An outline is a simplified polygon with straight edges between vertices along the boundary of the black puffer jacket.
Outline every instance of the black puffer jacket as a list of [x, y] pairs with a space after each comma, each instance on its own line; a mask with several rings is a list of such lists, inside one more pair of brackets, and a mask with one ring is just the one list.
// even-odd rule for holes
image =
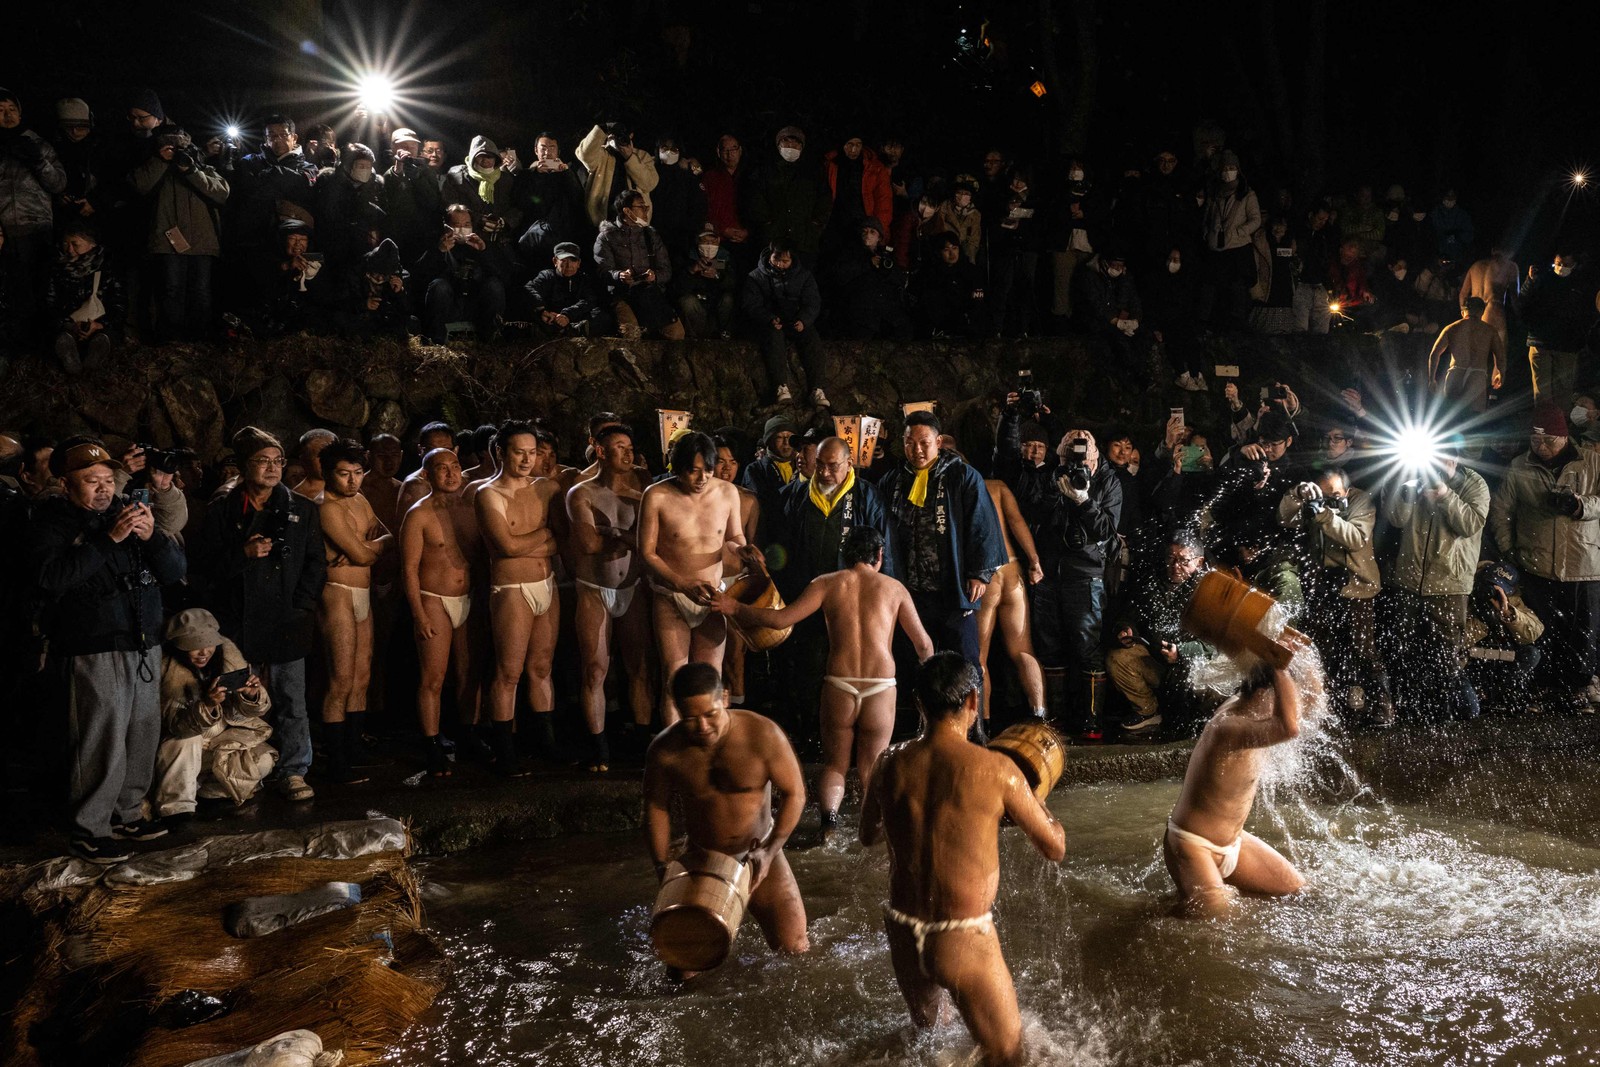
[[[225, 636], [234, 641], [251, 664], [284, 663], [303, 658], [309, 653], [314, 630], [314, 615], [326, 577], [325, 549], [317, 506], [279, 484], [263, 509], [249, 508], [243, 488], [238, 486], [208, 508], [200, 534], [190, 546], [196, 568], [208, 587], [210, 606]], [[273, 539], [274, 550], [266, 558], [246, 558], [243, 549], [248, 538], [259, 533]]]
[[131, 535], [116, 543], [108, 535], [117, 514], [131, 502], [127, 497], [116, 497], [107, 512], [93, 512], [78, 506], [62, 495], [46, 499], [35, 508], [31, 531], [31, 565], [45, 602], [43, 621], [53, 654], [67, 656], [120, 651], [143, 651], [159, 645], [163, 616], [160, 586], [181, 581], [186, 573], [185, 558], [174, 540], [157, 529], [146, 542]]

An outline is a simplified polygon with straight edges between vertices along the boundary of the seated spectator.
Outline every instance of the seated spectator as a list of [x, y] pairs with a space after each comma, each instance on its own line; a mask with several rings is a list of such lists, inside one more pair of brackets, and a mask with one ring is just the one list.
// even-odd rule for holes
[[696, 239], [694, 250], [680, 269], [675, 270], [673, 289], [676, 293], [676, 303], [688, 335], [692, 337], [731, 337], [739, 279], [734, 272], [731, 259], [716, 228], [708, 222]]
[[1192, 664], [1215, 653], [1198, 640], [1186, 640], [1180, 630], [1179, 620], [1201, 574], [1207, 569], [1204, 547], [1191, 532], [1179, 529], [1168, 538], [1165, 554], [1135, 575], [1133, 593], [1124, 599], [1122, 608], [1110, 626], [1116, 641], [1106, 654], [1106, 667], [1112, 683], [1131, 706], [1131, 713], [1121, 724], [1123, 734], [1130, 739], [1152, 740], [1160, 734], [1164, 725], [1163, 702], [1178, 706], [1188, 701], [1171, 687], [1182, 687]]
[[444, 202], [464, 204], [473, 214], [473, 229], [492, 244], [508, 227], [513, 234], [520, 232], [521, 210], [516, 206], [515, 179], [501, 168], [501, 154], [494, 142], [484, 135], [473, 136], [465, 162], [450, 168], [444, 179], [441, 195]]
[[961, 256], [969, 264], [976, 264], [981, 243], [982, 229], [982, 215], [973, 202], [977, 187], [971, 176], [963, 175], [958, 178], [948, 199], [939, 205], [937, 215], [943, 230], [957, 235]]
[[1142, 390], [1150, 384], [1149, 366], [1150, 344], [1147, 332], [1142, 329], [1143, 308], [1136, 286], [1128, 275], [1126, 258], [1120, 250], [1111, 250], [1090, 259], [1078, 272], [1078, 294], [1074, 300], [1075, 315], [1087, 326], [1090, 337], [1106, 348], [1103, 367], [1128, 388]]
[[1466, 622], [1468, 671], [1483, 711], [1520, 715], [1540, 710], [1532, 705], [1534, 673], [1542, 657], [1538, 643], [1546, 626], [1524, 603], [1520, 587], [1520, 572], [1509, 561], [1486, 562], [1479, 563]]
[[126, 316], [126, 301], [120, 273], [107, 267], [104, 249], [99, 245], [91, 228], [82, 222], [69, 223], [61, 242], [61, 254], [50, 274], [46, 297], [48, 309], [57, 330], [52, 351], [65, 374], [74, 375], [104, 363], [115, 346], [120, 344]]
[[434, 247], [418, 261], [415, 272], [419, 284], [424, 285], [425, 333], [435, 344], [445, 344], [449, 322], [468, 320], [474, 324], [480, 342], [496, 339], [505, 310], [507, 285], [515, 267], [505, 243], [489, 244], [474, 230], [472, 212], [463, 204], [453, 204], [444, 213], [444, 227]]
[[406, 292], [406, 281], [409, 275], [402, 267], [398, 248], [392, 240], [385, 239], [361, 260], [361, 274], [345, 279], [342, 284], [330, 285], [328, 292], [332, 304], [330, 318], [337, 331], [346, 336], [361, 338], [403, 338], [411, 331], [411, 319]]
[[821, 407], [829, 405], [821, 384], [822, 345], [814, 326], [821, 309], [819, 291], [813, 274], [795, 259], [792, 248], [781, 242], [769, 245], [759, 265], [745, 278], [741, 300], [742, 313], [762, 348], [769, 392], [779, 404], [792, 402], [786, 339], [792, 338], [800, 356], [805, 381], [802, 390], [809, 384], [812, 404]]
[[595, 275], [584, 266], [579, 246], [569, 241], [555, 245], [551, 267], [540, 272], [526, 287], [537, 319], [536, 332], [542, 336], [599, 336], [607, 334], [612, 320], [606, 309], [607, 301]]
[[684, 328], [666, 294], [672, 275], [672, 267], [666, 245], [649, 223], [649, 204], [642, 191], [627, 189], [618, 194], [613, 206], [613, 218], [602, 223], [594, 248], [595, 261], [609, 280], [612, 308], [622, 337], [637, 338], [645, 332], [670, 340], [683, 340]]
[[983, 338], [990, 332], [981, 274], [975, 266], [963, 258], [959, 237], [954, 232], [943, 232], [933, 239], [935, 253], [914, 278], [916, 298], [915, 317], [918, 337]]
[[197, 798], [230, 800], [237, 807], [255, 795], [277, 761], [276, 751], [266, 743], [272, 732], [264, 717], [272, 705], [266, 691], [234, 643], [223, 637], [215, 617], [206, 609], [192, 608], [173, 615], [165, 626], [167, 653], [161, 666], [161, 742], [157, 751], [152, 801], [159, 818], [176, 823], [189, 819], [196, 810]]
[[146, 247], [160, 282], [158, 288], [157, 338], [160, 342], [206, 338], [212, 326], [212, 282], [215, 265], [221, 252], [219, 213], [229, 197], [229, 183], [203, 160], [185, 131], [169, 122], [154, 130], [151, 154], [132, 172], [133, 185], [147, 203], [149, 226]]
[[553, 133], [543, 132], [536, 137], [534, 160], [528, 168], [518, 175], [516, 192], [526, 229], [518, 240], [519, 251], [527, 264], [538, 265], [554, 255], [555, 246], [563, 243], [588, 244], [595, 229], [588, 219], [584, 204], [585, 186], [580, 172], [561, 159], [559, 143]]
[[884, 243], [883, 226], [876, 217], [868, 215], [862, 221], [854, 244], [842, 249], [831, 272], [833, 297], [830, 306], [830, 332], [845, 340], [911, 340], [911, 322], [905, 308], [906, 279]]
[[321, 310], [316, 303], [318, 294], [333, 284], [334, 272], [330, 271], [323, 277], [325, 265], [322, 253], [310, 251], [312, 229], [297, 219], [285, 219], [278, 227], [279, 245], [274, 249], [262, 251], [252, 270], [255, 288], [253, 299], [259, 309], [255, 323], [257, 333], [266, 337], [315, 330], [322, 322]]

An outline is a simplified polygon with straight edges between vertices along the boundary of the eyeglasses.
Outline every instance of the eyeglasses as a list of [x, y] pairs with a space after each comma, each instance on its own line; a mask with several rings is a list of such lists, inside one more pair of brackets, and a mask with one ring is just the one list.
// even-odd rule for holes
[[286, 460], [281, 457], [277, 458], [255, 458], [250, 461], [251, 467], [266, 468], [284, 468], [286, 465]]
[[1324, 440], [1330, 443], [1341, 443], [1351, 440], [1349, 437], [1340, 433], [1330, 433], [1325, 436]]
[[1531, 445], [1544, 445], [1548, 446], [1553, 445], [1560, 439], [1556, 435], [1537, 434], [1530, 434], [1529, 440]]

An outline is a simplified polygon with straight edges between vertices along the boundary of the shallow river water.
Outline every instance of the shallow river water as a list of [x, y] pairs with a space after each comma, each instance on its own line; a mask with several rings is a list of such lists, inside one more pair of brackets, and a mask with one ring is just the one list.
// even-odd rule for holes
[[[1308, 889], [1291, 901], [1246, 901], [1228, 921], [1201, 923], [1171, 918], [1171, 885], [1159, 858], [1159, 835], [1176, 795], [1178, 782], [1060, 788], [1049, 803], [1067, 830], [1069, 857], [1057, 868], [1035, 855], [1014, 829], [1003, 832], [999, 930], [1021, 999], [1031, 1063], [1308, 1065], [1471, 1064], [1588, 1064], [1600, 1061], [1600, 860], [1591, 832], [1600, 795], [1590, 761], [1550, 759], [1524, 781], [1502, 783], [1521, 794], [1509, 803], [1430, 795], [1390, 805], [1329, 763], [1309, 788], [1267, 790], [1249, 826], [1286, 853], [1308, 877]], [[887, 856], [846, 839], [789, 853], [807, 905], [812, 952], [804, 958], [776, 958], [747, 921], [728, 964], [681, 990], [668, 982], [650, 950], [647, 924], [655, 886], [641, 843], [633, 836], [595, 836], [474, 852], [431, 862], [425, 869], [430, 924], [444, 934], [458, 969], [453, 986], [410, 1032], [390, 1062], [573, 1065], [733, 1064], [928, 1065], [962, 1062], [973, 1048], [959, 1023], [913, 1035], [890, 969], [879, 911], [886, 887]], [[1538, 830], [1523, 828], [1517, 810], [1541, 812]], [[1578, 817], [1550, 819], [1553, 796]]]

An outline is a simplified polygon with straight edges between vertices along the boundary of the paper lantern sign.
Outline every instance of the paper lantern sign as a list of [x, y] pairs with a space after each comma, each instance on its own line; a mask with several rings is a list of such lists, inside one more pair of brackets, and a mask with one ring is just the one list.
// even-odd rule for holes
[[876, 442], [882, 433], [882, 421], [876, 417], [864, 415], [854, 416], [834, 415], [833, 419], [835, 435], [845, 441], [849, 449], [853, 466], [860, 468], [870, 465]]
[[664, 409], [657, 409], [660, 439], [662, 455], [664, 459], [669, 455], [669, 440], [674, 432], [680, 429], [687, 429], [690, 425], [693, 415], [687, 411]]
[[902, 404], [902, 413], [903, 417], [909, 417], [912, 413], [922, 411], [932, 412], [935, 410], [936, 402], [932, 400], [913, 402]]

